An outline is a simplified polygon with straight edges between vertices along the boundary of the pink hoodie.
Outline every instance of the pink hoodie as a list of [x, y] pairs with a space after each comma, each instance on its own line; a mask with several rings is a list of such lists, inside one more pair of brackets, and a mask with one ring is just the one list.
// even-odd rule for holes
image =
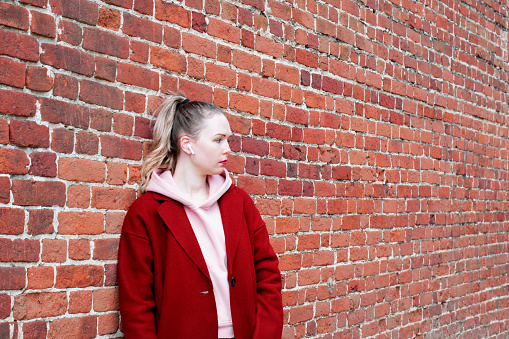
[[182, 193], [173, 178], [171, 172], [159, 169], [154, 171], [146, 191], [156, 192], [182, 203], [199, 244], [209, 272], [212, 282], [218, 318], [218, 338], [234, 338], [231, 314], [225, 238], [219, 206], [217, 202], [222, 195], [228, 190], [232, 182], [226, 170], [220, 175], [208, 176], [209, 192], [208, 198], [199, 206], [194, 205], [186, 195]]

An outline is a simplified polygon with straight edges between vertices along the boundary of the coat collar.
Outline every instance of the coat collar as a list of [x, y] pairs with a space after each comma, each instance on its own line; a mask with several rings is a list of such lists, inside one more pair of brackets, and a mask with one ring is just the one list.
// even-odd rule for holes
[[[205, 260], [200, 248], [199, 244], [188, 219], [183, 205], [176, 201], [163, 195], [157, 193], [153, 193], [154, 199], [164, 201], [157, 210], [164, 223], [168, 228], [188, 256], [206, 277], [210, 280], [210, 277]], [[242, 199], [233, 189], [233, 184], [223, 195], [218, 201], [224, 230], [226, 247], [228, 272], [232, 272], [232, 265], [239, 243], [241, 226], [244, 225], [242, 221], [244, 217]]]

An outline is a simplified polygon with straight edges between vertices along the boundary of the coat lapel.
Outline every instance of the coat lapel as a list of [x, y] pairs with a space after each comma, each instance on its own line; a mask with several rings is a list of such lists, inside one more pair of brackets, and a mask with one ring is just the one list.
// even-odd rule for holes
[[210, 280], [210, 276], [208, 271], [207, 266], [196, 237], [194, 233], [183, 206], [178, 202], [171, 200], [167, 200], [157, 210], [163, 221], [188, 256], [206, 277]]
[[227, 257], [228, 271], [232, 273], [232, 266], [238, 246], [241, 232], [242, 221], [244, 217], [242, 198], [238, 196], [230, 188], [220, 199], [218, 202], [221, 214], [225, 237]]

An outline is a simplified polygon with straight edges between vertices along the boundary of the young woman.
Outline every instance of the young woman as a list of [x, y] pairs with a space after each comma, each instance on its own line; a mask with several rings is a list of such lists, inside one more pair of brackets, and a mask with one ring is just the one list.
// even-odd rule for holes
[[225, 166], [230, 151], [228, 140], [232, 133], [225, 115], [221, 109], [209, 103], [188, 100], [181, 96], [173, 96], [159, 107], [153, 135], [154, 142], [152, 150], [145, 158], [142, 168], [141, 196], [132, 204], [125, 218], [120, 241], [118, 267], [122, 329], [126, 339], [179, 338], [191, 339], [246, 338], [279, 339], [282, 334], [283, 314], [281, 296], [281, 281], [277, 258], [270, 244], [266, 227], [252, 200], [244, 191], [233, 185]]

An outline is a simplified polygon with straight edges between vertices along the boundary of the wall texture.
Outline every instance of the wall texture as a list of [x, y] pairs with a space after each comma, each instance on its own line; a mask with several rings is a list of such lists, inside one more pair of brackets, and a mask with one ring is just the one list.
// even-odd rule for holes
[[182, 90], [192, 99], [213, 102], [227, 110], [235, 136], [228, 166], [237, 184], [252, 195], [267, 224], [273, 245], [279, 256], [284, 286], [285, 323], [284, 338], [509, 338], [509, 93], [509, 0], [440, 0], [241, 0], [1, 0], [0, 5], [0, 321], [0, 338], [121, 338], [116, 281], [116, 254], [123, 215], [137, 194], [140, 163], [150, 141], [150, 114], [168, 91]]

